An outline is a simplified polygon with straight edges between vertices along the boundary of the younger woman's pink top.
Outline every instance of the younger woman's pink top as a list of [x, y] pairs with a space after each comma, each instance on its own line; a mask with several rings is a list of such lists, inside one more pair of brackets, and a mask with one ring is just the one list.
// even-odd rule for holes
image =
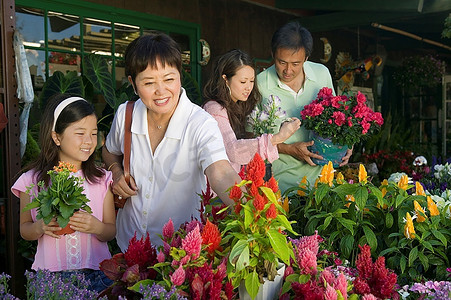
[[213, 100], [208, 102], [204, 105], [204, 109], [214, 117], [218, 123], [218, 125], [222, 134], [227, 155], [232, 166], [238, 173], [243, 165], [247, 165], [252, 158], [257, 151], [262, 158], [265, 159], [272, 163], [275, 160], [279, 158], [277, 147], [271, 143], [272, 134], [264, 134], [259, 137], [251, 139], [237, 139], [229, 121], [226, 109], [217, 102]]
[[[75, 233], [64, 235], [59, 239], [44, 235], [38, 239], [38, 244], [32, 269], [36, 270], [41, 269], [47, 269], [51, 271], [76, 270], [85, 268], [99, 270], [99, 264], [105, 259], [111, 258], [107, 243], [97, 239], [95, 235], [80, 232], [76, 231]], [[106, 170], [104, 176], [100, 178], [98, 183], [90, 183], [85, 180], [83, 182], [84, 192], [89, 200], [88, 204], [92, 210], [92, 214], [98, 219], [102, 221], [103, 217], [103, 205], [105, 196], [109, 187], [112, 182], [112, 173]], [[20, 176], [11, 188], [12, 193], [20, 198], [20, 192], [26, 192], [28, 186], [38, 183], [34, 170], [30, 170]], [[36, 222], [37, 209], [31, 209], [32, 221]], [[82, 171], [79, 171], [75, 175], [82, 177]], [[35, 187], [32, 192], [37, 193], [37, 188]]]

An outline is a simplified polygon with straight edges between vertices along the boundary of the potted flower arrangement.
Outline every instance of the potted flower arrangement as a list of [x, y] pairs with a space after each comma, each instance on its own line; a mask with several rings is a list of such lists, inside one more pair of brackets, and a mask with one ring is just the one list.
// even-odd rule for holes
[[[286, 231], [296, 234], [292, 229], [291, 222], [287, 219], [285, 211], [281, 205], [280, 194], [276, 180], [272, 177], [267, 183], [263, 180], [265, 169], [265, 164], [257, 152], [247, 166], [242, 182], [231, 187], [230, 196], [235, 202], [232, 212], [221, 223], [224, 244], [228, 247], [223, 251], [229, 253], [227, 271], [229, 277], [235, 287], [240, 287], [240, 299], [273, 299], [278, 294], [284, 267], [283, 263], [290, 265], [290, 260], [294, 255], [291, 247], [287, 240]], [[277, 283], [273, 290], [267, 290], [266, 286], [271, 284], [271, 280]], [[248, 192], [243, 192], [241, 187], [247, 187]]]
[[27, 186], [27, 191], [33, 198], [31, 202], [23, 209], [26, 210], [37, 208], [37, 219], [43, 219], [45, 224], [49, 224], [54, 217], [61, 228], [64, 228], [60, 231], [56, 231], [57, 234], [65, 234], [74, 232], [71, 228], [67, 226], [70, 218], [77, 210], [83, 210], [91, 214], [92, 211], [88, 204], [89, 200], [84, 193], [83, 178], [76, 176], [77, 171], [74, 165], [64, 162], [59, 162], [59, 165], [48, 171], [50, 178], [50, 185], [46, 188], [43, 180], [37, 183], [39, 191], [36, 195], [36, 185]]
[[323, 161], [315, 159], [314, 162], [321, 165], [327, 164], [329, 160], [333, 162], [335, 168], [338, 166], [347, 150], [347, 147], [351, 148], [362, 139], [368, 138], [370, 135], [379, 130], [383, 122], [382, 116], [379, 112], [375, 112], [366, 105], [366, 97], [360, 92], [351, 96], [344, 95], [338, 96], [334, 96], [330, 88], [324, 87], [319, 92], [316, 99], [309, 104], [305, 106], [301, 112], [302, 124], [306, 129], [311, 130], [310, 138], [315, 142], [310, 150], [324, 157]]

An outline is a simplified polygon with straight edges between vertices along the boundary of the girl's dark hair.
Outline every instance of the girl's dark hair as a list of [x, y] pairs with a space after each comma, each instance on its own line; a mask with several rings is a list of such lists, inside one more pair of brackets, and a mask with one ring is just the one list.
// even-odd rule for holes
[[[25, 168], [25, 170], [34, 169], [37, 173], [37, 177], [38, 181], [43, 180], [48, 187], [50, 176], [46, 173], [59, 163], [59, 148], [52, 139], [52, 130], [54, 119], [54, 112], [57, 106], [64, 100], [71, 96], [63, 94], [58, 94], [49, 100], [44, 110], [41, 121], [39, 141], [41, 149], [38, 158]], [[91, 115], [95, 115], [94, 107], [86, 101], [80, 100], [67, 105], [61, 112], [57, 120], [54, 131], [58, 134], [63, 134], [66, 128], [71, 124]], [[95, 155], [91, 155], [87, 161], [82, 162], [82, 170], [85, 177], [89, 182], [98, 182], [99, 178], [104, 175], [104, 171], [95, 165]]]
[[313, 39], [311, 34], [306, 28], [302, 26], [296, 21], [292, 21], [279, 28], [273, 35], [272, 39], [271, 44], [272, 55], [274, 56], [278, 48], [288, 49], [297, 51], [304, 48], [306, 57], [310, 57], [313, 49]]
[[169, 36], [163, 33], [155, 32], [154, 33], [142, 35], [131, 42], [127, 47], [125, 51], [125, 76], [131, 76], [133, 83], [135, 83], [136, 76], [150, 65], [152, 69], [157, 69], [157, 62], [161, 63], [164, 68], [166, 64], [168, 65], [177, 68], [181, 76], [182, 73], [182, 68], [181, 53], [179, 45]]
[[246, 134], [245, 130], [246, 118], [260, 101], [261, 97], [257, 84], [257, 77], [255, 76], [254, 86], [247, 100], [234, 102], [231, 97], [230, 92], [222, 75], [224, 75], [229, 79], [233, 77], [239, 68], [246, 66], [254, 67], [251, 57], [246, 53], [237, 49], [232, 49], [218, 58], [214, 65], [213, 73], [210, 77], [204, 88], [204, 103], [212, 100], [217, 102], [226, 109], [229, 119], [232, 128], [238, 138], [245, 138]]

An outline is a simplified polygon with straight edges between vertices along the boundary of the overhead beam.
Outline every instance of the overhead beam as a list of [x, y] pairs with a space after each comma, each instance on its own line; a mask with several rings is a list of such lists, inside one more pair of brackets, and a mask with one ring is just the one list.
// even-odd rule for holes
[[[423, 0], [380, 0], [376, 1], [372, 0], [344, 0], [340, 1], [334, 0], [323, 0], [319, 1], [303, 0], [275, 0], [275, 6], [280, 9], [291, 9], [314, 10], [339, 11], [361, 11], [384, 12], [421, 12], [423, 7]], [[448, 0], [428, 0], [428, 2], [432, 2], [432, 6], [440, 6], [445, 5], [446, 2], [451, 2]]]
[[374, 12], [370, 13], [342, 12], [338, 12], [308, 17], [302, 17], [295, 19], [310, 31], [312, 32], [325, 31], [349, 27], [353, 27], [361, 25], [370, 25], [374, 22], [379, 23], [385, 23], [393, 21], [398, 21], [402, 18], [408, 18], [418, 16], [418, 13], [390, 13]]

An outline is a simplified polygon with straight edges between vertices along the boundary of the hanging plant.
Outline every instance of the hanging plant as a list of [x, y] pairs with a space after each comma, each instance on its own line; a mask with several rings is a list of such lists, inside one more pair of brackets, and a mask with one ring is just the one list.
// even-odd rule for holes
[[440, 84], [446, 68], [446, 63], [430, 55], [424, 56], [413, 56], [405, 58], [399, 68], [394, 73], [393, 77], [397, 85], [409, 90], [419, 87], [434, 87]]

